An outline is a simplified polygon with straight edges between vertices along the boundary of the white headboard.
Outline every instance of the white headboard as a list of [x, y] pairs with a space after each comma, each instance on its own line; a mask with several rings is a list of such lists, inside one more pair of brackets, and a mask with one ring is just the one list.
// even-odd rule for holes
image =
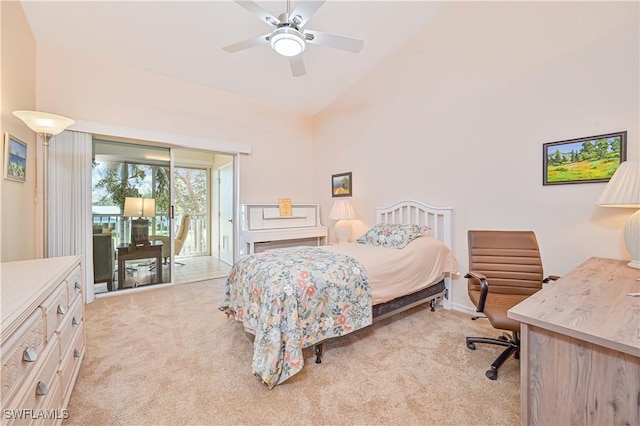
[[445, 243], [447, 247], [452, 248], [452, 226], [451, 222], [452, 208], [446, 207], [433, 207], [417, 201], [406, 200], [398, 202], [388, 207], [376, 209], [376, 223], [390, 223], [413, 224], [431, 227], [431, 235]]
[[[401, 201], [388, 207], [376, 209], [376, 223], [392, 223], [425, 225], [431, 227], [431, 236], [442, 241], [452, 251], [452, 208], [446, 207], [433, 207], [420, 202], [408, 200], [409, 201]], [[442, 301], [443, 308], [452, 309], [452, 283], [451, 274], [446, 274], [444, 278], [446, 289], [445, 297]]]

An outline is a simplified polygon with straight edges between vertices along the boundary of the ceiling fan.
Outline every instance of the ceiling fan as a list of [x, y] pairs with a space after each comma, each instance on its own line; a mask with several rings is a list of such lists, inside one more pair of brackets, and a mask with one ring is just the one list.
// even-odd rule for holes
[[238, 4], [257, 16], [276, 29], [269, 33], [224, 47], [223, 50], [233, 53], [258, 45], [269, 44], [278, 54], [288, 57], [293, 76], [298, 77], [306, 74], [304, 63], [300, 54], [305, 50], [307, 43], [321, 45], [356, 53], [362, 49], [364, 42], [358, 39], [311, 30], [303, 29], [306, 24], [326, 0], [314, 1], [299, 1], [296, 8], [290, 13], [290, 1], [287, 0], [287, 11], [276, 17], [251, 0], [233, 0]]

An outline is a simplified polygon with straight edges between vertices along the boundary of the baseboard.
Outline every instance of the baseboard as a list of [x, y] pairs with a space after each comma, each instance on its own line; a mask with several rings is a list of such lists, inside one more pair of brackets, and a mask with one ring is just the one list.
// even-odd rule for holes
[[457, 303], [452, 303], [451, 307], [454, 310], [469, 314], [473, 316], [479, 316], [477, 315], [484, 316], [475, 310], [475, 308], [471, 307], [470, 306]]

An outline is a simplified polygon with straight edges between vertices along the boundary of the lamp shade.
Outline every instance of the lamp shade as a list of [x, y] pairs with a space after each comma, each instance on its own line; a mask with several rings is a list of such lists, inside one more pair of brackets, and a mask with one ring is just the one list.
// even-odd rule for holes
[[335, 201], [329, 214], [329, 219], [334, 220], [351, 220], [356, 218], [355, 212], [349, 201], [343, 199]]
[[126, 197], [125, 199], [123, 216], [128, 217], [142, 217], [142, 198]]
[[617, 170], [609, 181], [597, 200], [596, 205], [604, 207], [619, 207], [640, 208], [640, 161], [626, 161], [621, 163]]
[[151, 217], [155, 216], [155, 199], [151, 198], [125, 197], [125, 200], [123, 216], [126, 217]]
[[155, 199], [151, 198], [143, 198], [143, 216], [146, 217], [154, 217], [156, 213], [155, 212]]
[[44, 112], [30, 111], [14, 111], [12, 114], [20, 119], [32, 130], [37, 133], [42, 133], [54, 136], [62, 132], [69, 126], [75, 123], [74, 120], [61, 116]]
[[[640, 162], [636, 161], [626, 161], [621, 164], [607, 184], [603, 191], [596, 202], [596, 205], [606, 207], [617, 207], [640, 208]], [[631, 261], [626, 265], [632, 268], [640, 269], [640, 210], [637, 210], [627, 221], [624, 228], [624, 237], [625, 245], [631, 257]]]

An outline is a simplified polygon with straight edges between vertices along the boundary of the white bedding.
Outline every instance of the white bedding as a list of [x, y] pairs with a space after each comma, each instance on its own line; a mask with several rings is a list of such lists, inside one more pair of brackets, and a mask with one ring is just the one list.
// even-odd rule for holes
[[372, 291], [372, 304], [374, 305], [386, 302], [401, 296], [413, 293], [440, 281], [446, 273], [458, 272], [458, 264], [450, 249], [441, 241], [429, 236], [422, 236], [417, 238], [402, 249], [388, 248], [357, 243], [351, 243], [327, 246], [321, 246], [322, 249], [351, 256], [360, 262], [366, 271]]

